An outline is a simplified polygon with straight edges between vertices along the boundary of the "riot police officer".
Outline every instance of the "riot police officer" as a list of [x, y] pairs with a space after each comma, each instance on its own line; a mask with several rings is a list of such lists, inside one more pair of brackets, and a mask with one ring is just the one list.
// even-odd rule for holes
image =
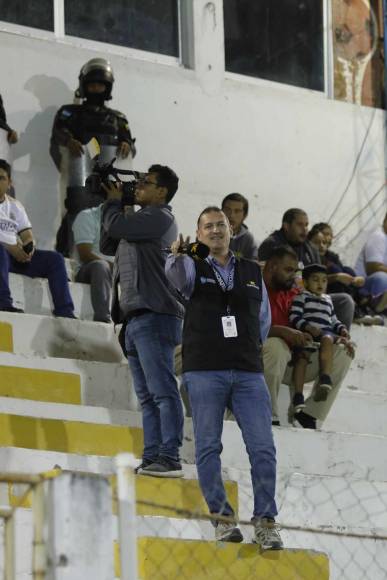
[[100, 149], [99, 162], [109, 162], [115, 157], [126, 159], [130, 155], [134, 158], [136, 150], [126, 117], [121, 112], [105, 107], [105, 101], [110, 100], [114, 81], [113, 71], [109, 62], [101, 58], [96, 58], [87, 62], [82, 68], [79, 75], [79, 87], [76, 92], [76, 97], [82, 100], [81, 104], [70, 104], [62, 106], [57, 113], [54, 121], [51, 138], [50, 153], [57, 167], [65, 177], [66, 185], [65, 207], [67, 212], [63, 219], [57, 234], [56, 249], [64, 255], [69, 257], [72, 247], [72, 237], [71, 226], [77, 214], [83, 209], [100, 205], [102, 197], [90, 195], [85, 188], [85, 180], [92, 170], [93, 162], [85, 146], [93, 137], [97, 139]]

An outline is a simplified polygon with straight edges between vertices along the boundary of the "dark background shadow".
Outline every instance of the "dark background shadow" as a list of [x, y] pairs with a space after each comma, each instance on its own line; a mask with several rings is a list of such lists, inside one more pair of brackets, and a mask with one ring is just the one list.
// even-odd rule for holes
[[[15, 163], [18, 159], [17, 168], [13, 170], [13, 176], [16, 192], [16, 196], [26, 207], [39, 247], [52, 250], [56, 231], [59, 224], [61, 211], [59, 175], [49, 154], [49, 145], [52, 126], [55, 115], [60, 106], [73, 101], [73, 93], [61, 79], [44, 75], [34, 75], [25, 83], [24, 88], [35, 96], [38, 102], [40, 111], [22, 111], [17, 114], [18, 121], [15, 125], [20, 127], [25, 117], [26, 123], [25, 130], [20, 132], [18, 144], [13, 146], [12, 156]], [[14, 123], [14, 118], [9, 120]]]

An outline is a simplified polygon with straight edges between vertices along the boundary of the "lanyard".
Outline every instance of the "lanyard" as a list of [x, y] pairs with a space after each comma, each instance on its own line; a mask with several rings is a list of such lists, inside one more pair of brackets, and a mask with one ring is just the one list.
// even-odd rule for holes
[[221, 274], [215, 266], [214, 264], [211, 264], [214, 274], [218, 283], [218, 284], [223, 292], [226, 292], [232, 289], [234, 281], [234, 268], [232, 268], [228, 276], [227, 282], [226, 282]]
[[212, 269], [215, 276], [216, 281], [218, 285], [224, 294], [225, 297], [226, 309], [227, 314], [230, 315], [231, 313], [231, 308], [229, 302], [229, 292], [233, 287], [234, 283], [234, 279], [235, 267], [232, 268], [228, 276], [227, 283], [219, 271], [213, 263], [208, 262]]

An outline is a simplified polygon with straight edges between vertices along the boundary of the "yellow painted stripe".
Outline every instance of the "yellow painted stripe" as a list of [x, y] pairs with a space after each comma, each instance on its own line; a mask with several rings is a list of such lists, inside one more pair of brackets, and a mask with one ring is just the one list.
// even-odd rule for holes
[[79, 375], [72, 373], [7, 366], [2, 365], [0, 368], [0, 396], [26, 399], [46, 402], [76, 404], [81, 404], [81, 384]]
[[132, 452], [139, 458], [142, 452], [143, 444], [143, 438], [142, 429], [137, 428], [60, 420], [36, 418], [5, 414], [0, 414], [0, 446], [10, 446], [33, 449], [57, 451], [71, 453], [111, 456], [121, 452]]
[[[327, 556], [323, 553], [306, 550], [296, 550], [268, 551], [261, 554], [257, 546], [253, 544], [238, 544], [158, 538], [139, 538], [138, 545], [139, 577], [143, 580], [202, 580], [222, 580], [230, 578], [241, 580], [329, 580], [329, 561]], [[115, 573], [116, 577], [120, 577], [119, 545], [115, 543], [114, 549]]]
[[[201, 491], [197, 480], [185, 479], [160, 478], [145, 476], [140, 476], [136, 477], [136, 487], [137, 515], [146, 516], [163, 516], [171, 518], [185, 519], [187, 515], [183, 513], [178, 513], [173, 510], [185, 510], [191, 512], [209, 514], [208, 509]], [[237, 516], [238, 512], [238, 488], [237, 483], [230, 481], [226, 481], [225, 486], [229, 501]], [[117, 514], [117, 503], [114, 499], [113, 504], [113, 512]], [[116, 489], [116, 479], [112, 478], [113, 491]], [[142, 501], [154, 503], [154, 505], [142, 505]], [[158, 507], [158, 504], [164, 506], [172, 507], [170, 510], [163, 507]]]
[[0, 351], [13, 353], [13, 335], [12, 324], [4, 322], [0, 322]]
[[[173, 518], [183, 519], [187, 517], [172, 510], [157, 507], [157, 504], [170, 506], [176, 509], [182, 509], [187, 510], [192, 513], [209, 513], [197, 480], [181, 479], [165, 479], [142, 476], [137, 476], [136, 481], [137, 515], [150, 516], [162, 516]], [[20, 501], [29, 486], [18, 484], [9, 484], [8, 488], [9, 504], [14, 507], [18, 506], [27, 508], [31, 507], [31, 498], [29, 493], [20, 506]], [[238, 487], [236, 483], [231, 481], [226, 481], [225, 486], [229, 500], [237, 516], [238, 513]], [[153, 502], [155, 506], [149, 506], [141, 505], [141, 501]], [[117, 502], [113, 499], [113, 513], [117, 513]], [[116, 477], [112, 478], [113, 491], [116, 489]]]
[[[170, 517], [185, 518], [186, 516], [177, 514], [173, 511], [151, 506], [147, 506], [141, 505], [141, 500], [152, 502], [185, 510], [192, 512], [200, 512], [209, 513], [197, 480], [179, 479], [164, 479], [145, 476], [139, 476], [136, 480], [136, 495], [138, 503], [137, 510], [138, 515], [154, 515]], [[234, 509], [237, 511], [238, 503], [238, 487], [235, 482], [227, 481], [225, 485], [229, 501]]]

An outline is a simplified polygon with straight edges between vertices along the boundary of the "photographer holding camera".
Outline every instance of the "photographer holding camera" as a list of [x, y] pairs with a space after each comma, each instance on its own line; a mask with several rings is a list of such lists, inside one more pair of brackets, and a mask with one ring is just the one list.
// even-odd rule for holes
[[69, 288], [63, 256], [56, 252], [39, 250], [35, 249], [35, 245], [30, 222], [26, 212], [22, 204], [8, 195], [8, 191], [12, 184], [11, 179], [11, 168], [7, 161], [0, 159], [0, 311], [15, 312], [24, 312], [13, 306], [9, 285], [9, 272], [20, 274], [33, 278], [38, 277], [47, 278], [54, 305], [53, 315], [60, 317], [74, 318], [74, 307]]
[[[115, 323], [123, 322], [125, 329], [125, 347], [136, 393], [142, 408], [144, 440], [142, 464], [136, 469], [138, 473], [162, 477], [181, 477], [183, 473], [179, 458], [179, 449], [182, 443], [183, 429], [183, 411], [173, 367], [175, 347], [181, 342], [181, 327], [184, 309], [177, 298], [177, 293], [167, 280], [164, 270], [167, 249], [177, 237], [177, 226], [169, 204], [178, 188], [178, 177], [168, 166], [152, 165], [147, 173], [135, 185], [134, 193], [125, 195], [124, 208], [121, 199], [128, 184], [102, 183], [108, 198], [102, 207], [102, 221], [100, 251], [107, 255], [114, 255], [112, 317]], [[139, 211], [134, 210], [133, 204], [141, 206]], [[120, 295], [118, 300], [117, 287], [120, 283]]]

